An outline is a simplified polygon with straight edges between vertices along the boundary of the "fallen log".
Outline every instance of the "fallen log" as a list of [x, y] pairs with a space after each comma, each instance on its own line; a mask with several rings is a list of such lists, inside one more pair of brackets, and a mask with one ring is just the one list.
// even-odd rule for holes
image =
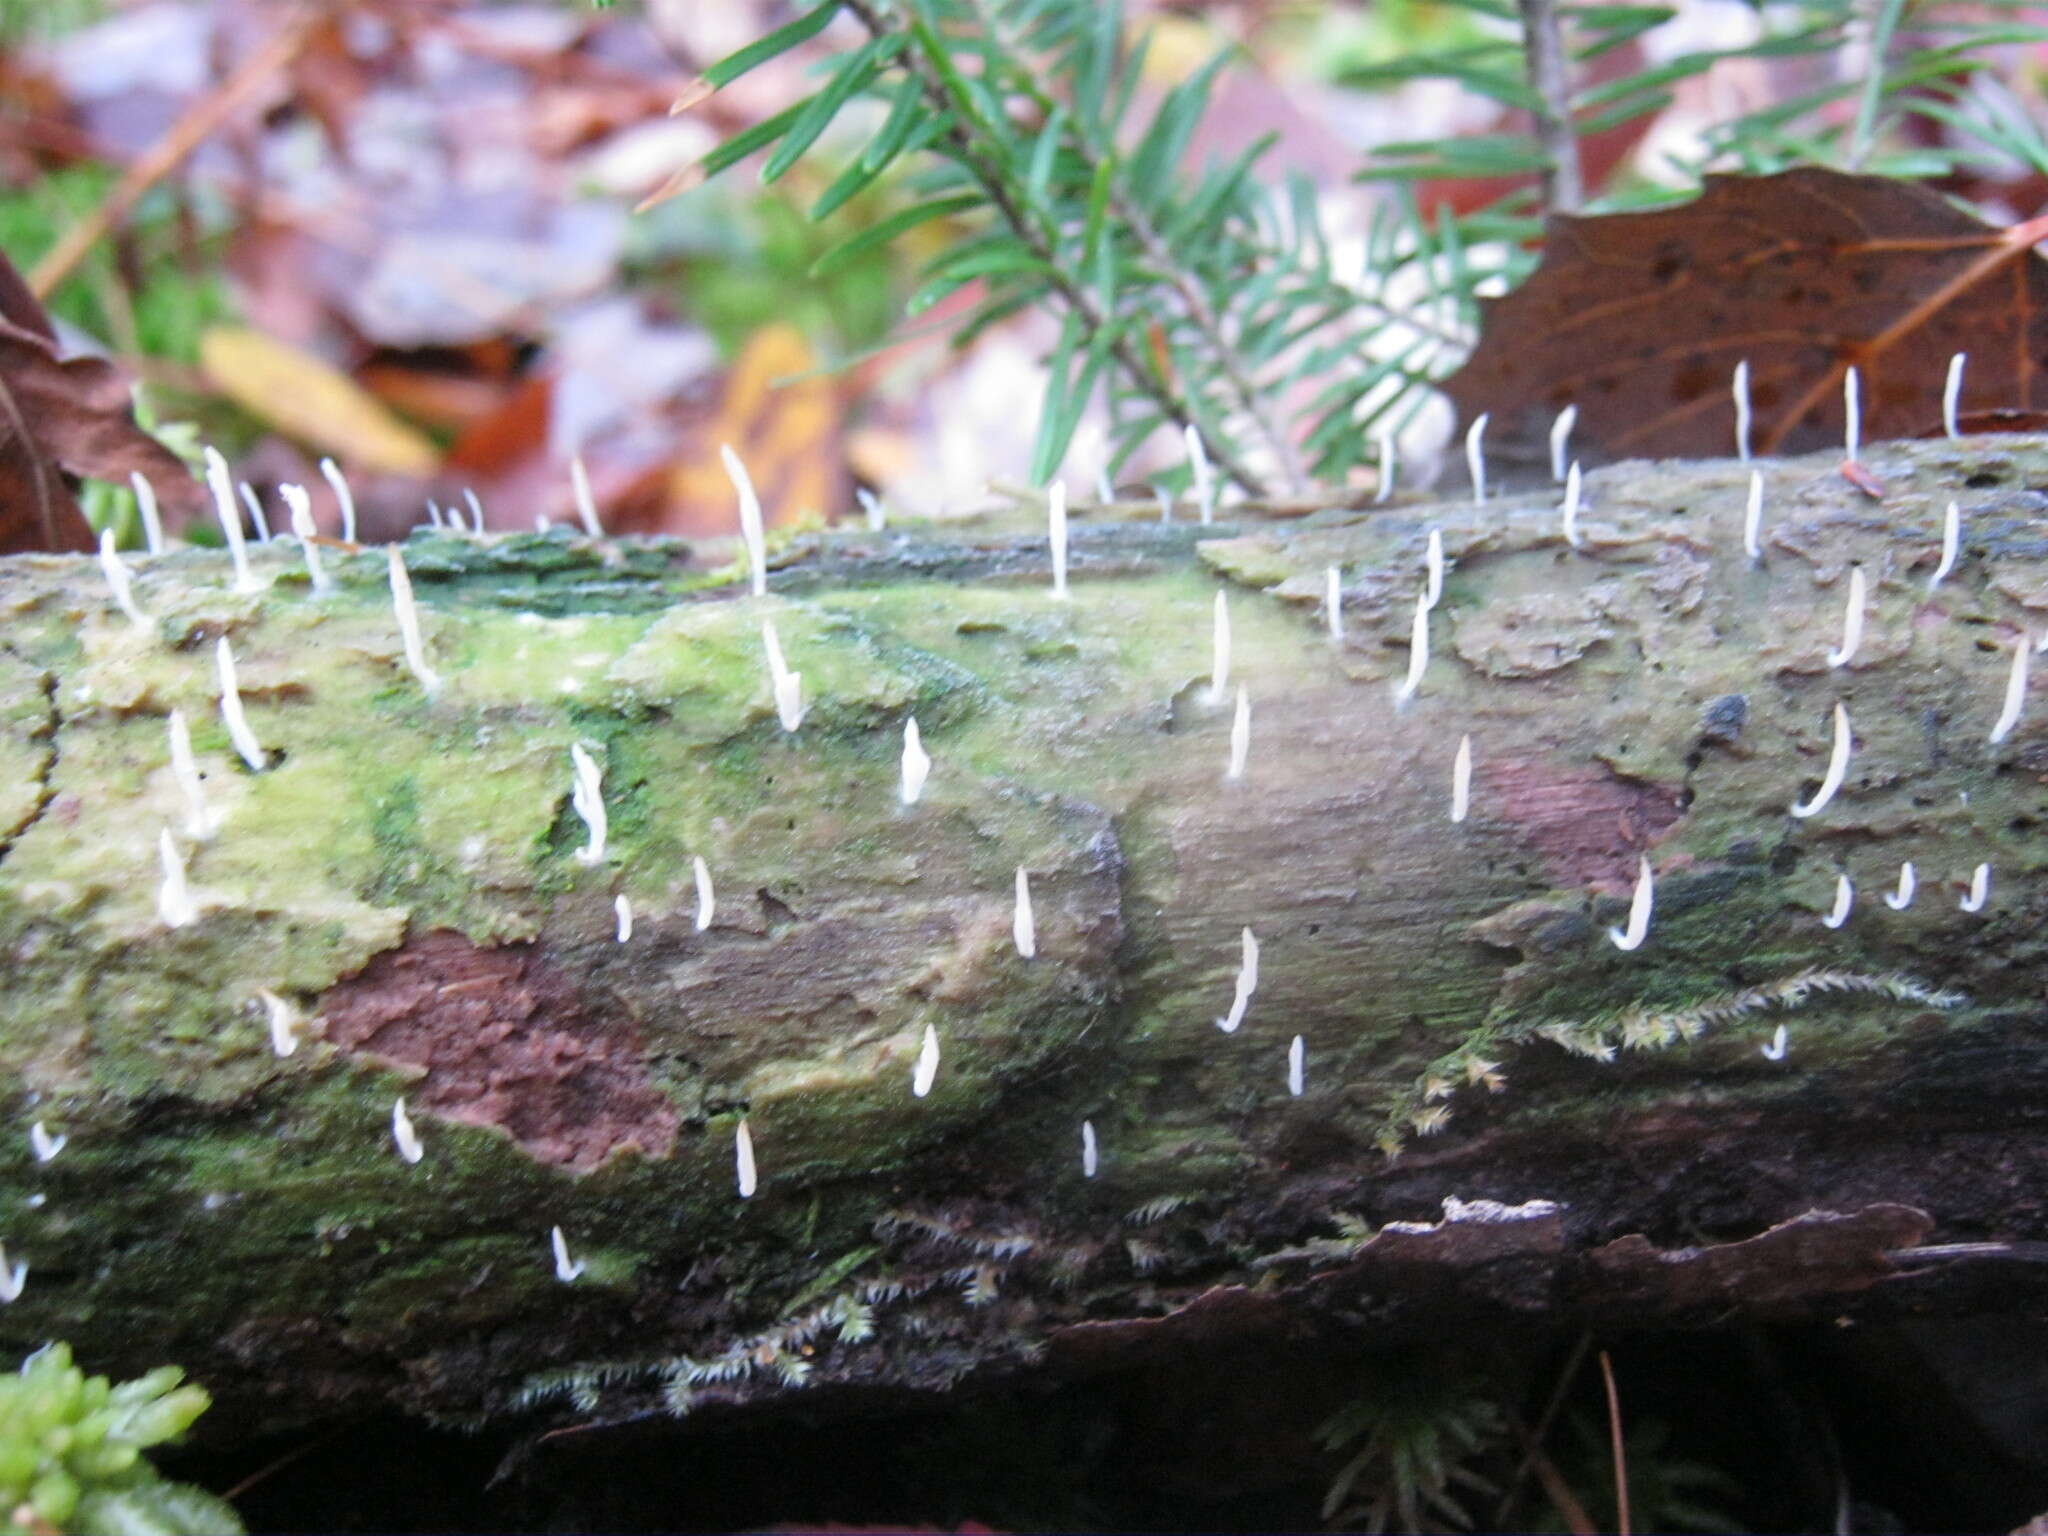
[[[1036, 514], [792, 538], [761, 597], [676, 542], [418, 534], [404, 547], [424, 644], [409, 664], [381, 551], [325, 551], [335, 590], [315, 591], [290, 546], [254, 550], [251, 581], [200, 549], [130, 561], [141, 623], [123, 615], [91, 560], [24, 556], [1, 563], [0, 1062], [17, 1085], [0, 1239], [27, 1276], [0, 1329], [16, 1350], [61, 1336], [97, 1371], [179, 1361], [223, 1400], [221, 1424], [306, 1422], [372, 1403], [464, 1423], [553, 1403], [578, 1418], [736, 1408], [824, 1388], [936, 1391], [988, 1372], [1099, 1370], [1134, 1351], [1277, 1327], [1407, 1343], [1473, 1313], [1559, 1325], [1794, 1313], [1894, 1278], [1923, 1237], [1966, 1264], [2040, 1237], [2048, 1036], [2040, 1027], [2048, 709], [2028, 706], [2023, 673], [2048, 606], [2048, 441], [2015, 437], [1882, 445], [1866, 455], [1880, 499], [1825, 456], [1764, 462], [1759, 559], [1743, 551], [1750, 465], [1626, 463], [1591, 475], [1574, 547], [1546, 493], [1197, 524], [1076, 513], [1069, 597], [1055, 598]], [[224, 638], [261, 769], [236, 748], [221, 712]], [[913, 717], [931, 770], [905, 804], [905, 730]], [[1441, 597], [1417, 619], [1432, 530], [1442, 538]], [[763, 624], [801, 681], [778, 701]], [[197, 779], [173, 764], [171, 712], [189, 731]], [[1950, 500], [1963, 538], [1937, 583]]]

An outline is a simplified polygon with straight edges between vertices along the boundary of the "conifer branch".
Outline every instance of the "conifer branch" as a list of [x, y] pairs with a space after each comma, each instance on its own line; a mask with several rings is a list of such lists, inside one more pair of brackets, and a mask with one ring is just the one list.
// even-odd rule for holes
[[[978, 120], [978, 108], [942, 58], [944, 44], [921, 22], [908, 24], [913, 45], [900, 60], [918, 79], [932, 111], [954, 119], [944, 135], [955, 156], [1012, 232], [1049, 271], [1048, 284], [1094, 338], [1120, 330], [1117, 318], [1059, 259], [1046, 233], [1014, 196], [1010, 180], [989, 159], [966, 125]], [[1177, 429], [1203, 427], [1187, 401], [1173, 389], [1152, 359], [1125, 334], [1114, 334], [1109, 351], [1133, 386]], [[1206, 452], [1218, 469], [1254, 497], [1274, 496], [1277, 490], [1248, 466], [1229, 442], [1204, 432]], [[874, 0], [843, 0], [844, 5], [877, 39], [895, 28]], [[1252, 420], [1260, 420], [1249, 386], [1238, 376]], [[1219, 345], [1217, 357], [1227, 360], [1233, 355], [1228, 345]]]

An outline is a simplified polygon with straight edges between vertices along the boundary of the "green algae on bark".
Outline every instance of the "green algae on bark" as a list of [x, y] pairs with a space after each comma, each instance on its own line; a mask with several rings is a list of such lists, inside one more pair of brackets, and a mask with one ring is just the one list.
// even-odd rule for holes
[[[407, 547], [439, 688], [424, 693], [404, 666], [379, 558], [337, 558], [338, 590], [314, 595], [284, 548], [256, 551], [265, 591], [234, 594], [222, 559], [193, 550], [133, 563], [146, 630], [116, 612], [89, 561], [30, 557], [1, 565], [0, 751], [16, 772], [0, 796], [0, 1061], [18, 1085], [17, 1112], [72, 1137], [52, 1164], [0, 1147], [0, 1236], [32, 1272], [0, 1335], [71, 1338], [96, 1365], [173, 1356], [221, 1393], [298, 1415], [368, 1395], [463, 1418], [559, 1389], [748, 1398], [822, 1380], [940, 1384], [977, 1365], [1027, 1360], [1067, 1323], [1148, 1316], [1314, 1236], [1336, 1209], [1414, 1216], [1475, 1178], [1522, 1199], [1570, 1195], [1583, 1149], [1642, 1125], [1680, 1155], [1701, 1113], [1771, 1127], [1893, 1100], [1940, 1052], [2038, 1023], [2043, 726], [1988, 744], [2013, 644], [2048, 604], [2048, 542], [2035, 530], [2048, 446], [2009, 439], [1885, 446], [1867, 456], [1889, 489], [1872, 503], [1822, 459], [1768, 462], [1764, 560], [1742, 558], [1743, 465], [1621, 465], [1589, 477], [1582, 549], [1566, 547], [1548, 494], [1200, 528], [1075, 522], [1072, 599], [1049, 597], [1041, 537], [1003, 521], [821, 536], [787, 546], [765, 600], [706, 577], [680, 545], [428, 536]], [[164, 732], [171, 708], [189, 719], [217, 832], [184, 846], [200, 921], [169, 931], [156, 914], [158, 832], [185, 826]], [[1210, 605], [1222, 590], [1253, 715], [1248, 773], [1226, 780], [1231, 710], [1209, 700]], [[1419, 697], [1395, 708], [1429, 527], [1452, 559]], [[211, 648], [230, 635], [268, 771], [248, 773], [219, 727]], [[601, 763], [611, 846], [592, 869], [569, 797], [572, 743]], [[1818, 783], [1838, 700], [1856, 727], [1849, 782], [1819, 817], [1788, 814]], [[759, 637], [770, 618], [804, 687], [803, 726], [780, 729]], [[1641, 951], [1610, 945], [1644, 852], [1657, 870], [1655, 918]], [[1870, 578], [1868, 632], [1851, 665], [1829, 669], [1851, 565]], [[896, 795], [903, 722], [915, 714], [935, 766], [917, 806]], [[1220, 1033], [1247, 925], [1263, 953], [1244, 1028]], [[1670, 1209], [1587, 1197], [1572, 1220], [1603, 1237]], [[272, 1054], [260, 991], [287, 997], [308, 1022], [296, 1054]], [[1947, 500], [1963, 502], [1967, 557], [1929, 593]], [[1013, 874], [1030, 870], [1039, 952], [1027, 961], [1011, 941]], [[1831, 1194], [1794, 1178], [1747, 1209], [1757, 1228]], [[743, 1115], [759, 1150], [761, 1190], [738, 1198], [732, 1138]], [[1472, 816], [1449, 821], [1452, 753], [1471, 734]], [[573, 1286], [553, 1279], [546, 1235], [558, 1223], [590, 1268]], [[388, 1138], [403, 1093], [428, 1151], [409, 1168]], [[1327, 567], [1342, 568], [1345, 637], [1331, 641], [1319, 609]], [[909, 1091], [925, 1028], [944, 1045], [930, 1096]], [[1924, 884], [1904, 912], [1877, 900], [1909, 858]], [[718, 914], [698, 931], [693, 857], [713, 871]], [[1995, 869], [1984, 912], [1956, 903], [1977, 862]], [[1822, 924], [1840, 871], [1858, 891], [1848, 924]], [[1287, 1047], [1306, 1041], [1306, 1093], [1288, 1093]], [[1793, 1042], [1782, 1064], [1756, 1051], [1781, 1022]], [[1084, 1119], [1102, 1150], [1098, 1177], [1080, 1166]], [[617, 896], [636, 913], [631, 942], [615, 940]]]

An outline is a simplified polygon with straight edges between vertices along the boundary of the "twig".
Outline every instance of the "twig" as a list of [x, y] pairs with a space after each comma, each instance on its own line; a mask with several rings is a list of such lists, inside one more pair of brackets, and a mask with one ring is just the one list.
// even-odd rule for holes
[[1529, 84], [1544, 105], [1536, 114], [1536, 134], [1548, 161], [1544, 176], [1544, 205], [1547, 214], [1578, 212], [1585, 199], [1577, 139], [1572, 124], [1567, 60], [1555, 0], [1520, 0]]
[[[922, 49], [907, 51], [904, 65], [917, 75], [924, 93], [936, 111], [957, 117], [947, 135], [959, 160], [1011, 228], [1049, 272], [1051, 285], [1094, 335], [1111, 329], [1114, 317], [1104, 311], [1091, 290], [1059, 267], [1051, 243], [1017, 203], [1004, 180], [976, 146], [965, 124], [975, 120], [976, 104], [952, 90], [941, 71], [934, 70]], [[1119, 365], [1175, 428], [1200, 427], [1185, 401], [1174, 393], [1128, 336], [1118, 336], [1109, 349]], [[1223, 441], [1205, 444], [1215, 465], [1254, 496], [1270, 495], [1270, 489]], [[874, 0], [845, 0], [845, 7], [876, 37], [890, 30], [890, 21], [877, 10]], [[911, 27], [913, 40], [923, 43], [916, 26]]]
[[177, 121], [130, 165], [89, 216], [66, 232], [28, 275], [28, 286], [39, 299], [46, 298], [86, 255], [125, 216], [144, 193], [171, 172], [278, 71], [287, 66], [306, 47], [324, 16], [318, 9], [308, 8], [294, 12], [263, 46], [249, 56], [211, 92], [191, 105]]
[[1599, 1356], [1606, 1392], [1617, 1501], [1617, 1522], [1618, 1536], [1631, 1536], [1631, 1517], [1622, 1426], [1616, 1385], [1608, 1351], [1602, 1350]]
[[274, 1459], [246, 1477], [222, 1494], [222, 1498], [231, 1503], [285, 1467], [339, 1438], [345, 1431], [345, 1426], [319, 1435]]
[[[1524, 1446], [1524, 1468], [1534, 1471], [1547, 1496], [1573, 1536], [1598, 1536], [1598, 1527], [1566, 1482], [1554, 1463], [1542, 1450], [1539, 1439], [1520, 1421], [1519, 1416], [1510, 1414], [1510, 1422]], [[1493, 1529], [1505, 1529], [1502, 1519], [1496, 1516]]]
[[1534, 1427], [1525, 1431], [1525, 1455], [1507, 1484], [1491, 1522], [1494, 1529], [1506, 1529], [1508, 1518], [1523, 1482], [1535, 1466], [1543, 1444], [1562, 1407], [1591, 1346], [1591, 1332], [1581, 1332]]

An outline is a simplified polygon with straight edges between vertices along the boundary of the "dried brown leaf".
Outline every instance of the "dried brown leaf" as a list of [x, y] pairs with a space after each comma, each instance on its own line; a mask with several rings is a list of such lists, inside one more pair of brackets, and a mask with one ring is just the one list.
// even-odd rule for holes
[[1916, 436], [1940, 429], [1942, 389], [1953, 353], [1969, 353], [1961, 406], [1970, 415], [2048, 407], [2048, 264], [2032, 248], [2048, 234], [2048, 219], [2004, 229], [1987, 226], [1922, 185], [1808, 167], [1768, 177], [1709, 176], [1703, 195], [1687, 205], [1647, 213], [1559, 218], [1551, 222], [1542, 266], [1519, 290], [1487, 303], [1481, 341], [1473, 356], [1446, 386], [1465, 420], [1490, 412], [1489, 444], [1540, 444], [1557, 410], [1578, 405], [1577, 443], [1592, 457], [1724, 455], [1735, 447], [1731, 379], [1737, 362], [1749, 360], [1758, 451], [1806, 452], [1843, 440], [1845, 369], [1859, 369], [1865, 439]]
[[95, 541], [73, 494], [71, 477], [93, 477], [124, 485], [133, 471], [149, 477], [171, 519], [197, 512], [204, 495], [181, 461], [137, 425], [132, 416], [129, 383], [112, 364], [97, 358], [60, 359], [51, 324], [15, 270], [0, 256], [0, 553], [91, 550]]

